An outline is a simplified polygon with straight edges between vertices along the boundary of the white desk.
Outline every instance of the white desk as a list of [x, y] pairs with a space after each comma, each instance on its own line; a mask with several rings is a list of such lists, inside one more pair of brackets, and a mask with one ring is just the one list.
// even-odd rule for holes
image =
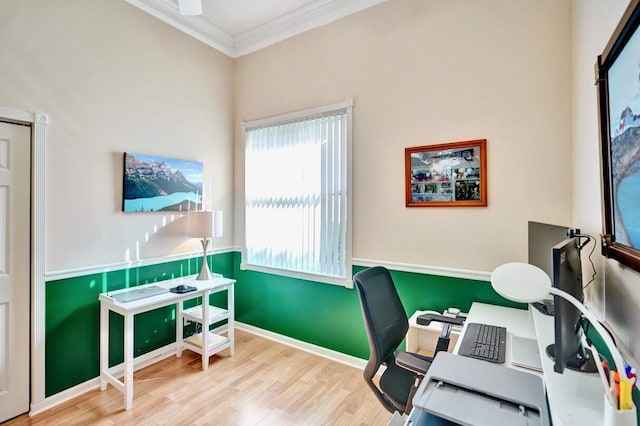
[[456, 344], [452, 352], [458, 353], [464, 335], [469, 323], [481, 323], [505, 327], [507, 328], [506, 346], [505, 355], [505, 366], [529, 372], [537, 372], [512, 365], [511, 358], [511, 337], [514, 336], [536, 339], [536, 333], [533, 321], [529, 311], [480, 303], [473, 303], [462, 330], [461, 335]]
[[532, 308], [530, 310], [536, 330], [539, 351], [541, 356], [548, 399], [554, 425], [602, 425], [604, 421], [604, 388], [598, 374], [589, 374], [573, 371], [565, 368], [562, 374], [554, 372], [554, 363], [545, 353], [546, 347], [554, 342], [554, 318], [543, 314]]
[[[176, 356], [180, 357], [183, 349], [189, 349], [202, 354], [202, 368], [207, 369], [210, 356], [228, 347], [233, 355], [234, 345], [234, 295], [233, 290], [234, 280], [218, 277], [205, 281], [198, 281], [193, 276], [147, 284], [164, 287], [168, 289], [183, 284], [197, 287], [196, 291], [180, 294], [169, 292], [126, 303], [117, 302], [111, 296], [126, 289], [99, 294], [100, 308], [100, 389], [105, 390], [108, 382], [124, 394], [124, 405], [126, 410], [131, 408], [133, 400], [134, 336], [134, 317], [138, 314], [171, 305], [176, 305]], [[193, 321], [201, 322], [203, 331], [208, 330], [208, 324], [223, 319], [227, 320], [227, 338], [210, 345], [211, 333], [203, 333], [198, 346], [183, 340], [183, 317]], [[109, 336], [109, 310], [124, 316], [124, 363], [109, 368], [108, 363]], [[226, 290], [228, 299], [227, 310], [213, 309], [213, 315], [208, 303], [209, 295]], [[202, 296], [201, 315], [196, 315], [193, 308], [183, 315], [182, 302]], [[123, 371], [123, 381], [118, 380], [119, 373]]]
[[[536, 374], [540, 374], [534, 371], [511, 365], [511, 335], [537, 339], [543, 368], [543, 373], [552, 420], [554, 425], [603, 425], [604, 390], [598, 375], [581, 373], [576, 372], [565, 369], [563, 375], [553, 372], [553, 362], [545, 353], [546, 346], [554, 342], [554, 322], [553, 317], [543, 315], [534, 309], [524, 310], [502, 307], [479, 303], [473, 303], [462, 331], [462, 337], [466, 330], [466, 324], [473, 322], [502, 326], [507, 328], [505, 366]], [[457, 353], [462, 340], [460, 337], [453, 352]]]

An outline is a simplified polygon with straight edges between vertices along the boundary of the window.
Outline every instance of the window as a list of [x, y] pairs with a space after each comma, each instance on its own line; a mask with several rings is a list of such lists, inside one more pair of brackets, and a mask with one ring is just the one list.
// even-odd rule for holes
[[243, 267], [351, 287], [350, 196], [350, 150], [352, 100], [342, 103], [272, 118], [243, 123], [245, 146], [245, 242], [243, 254]]

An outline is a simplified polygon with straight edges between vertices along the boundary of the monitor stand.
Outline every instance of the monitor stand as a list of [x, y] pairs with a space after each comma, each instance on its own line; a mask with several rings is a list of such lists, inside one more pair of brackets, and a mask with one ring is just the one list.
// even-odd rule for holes
[[536, 302], [531, 303], [531, 305], [543, 314], [549, 316], [553, 316], [554, 314], [554, 303], [553, 299], [543, 299], [542, 301]]
[[[567, 363], [565, 366], [568, 369], [575, 371], [586, 373], [597, 373], [598, 371], [593, 356], [588, 348], [583, 348], [584, 356], [578, 351], [572, 355], [571, 359]], [[555, 361], [555, 346], [556, 345], [552, 344], [546, 347], [546, 353], [551, 359]]]

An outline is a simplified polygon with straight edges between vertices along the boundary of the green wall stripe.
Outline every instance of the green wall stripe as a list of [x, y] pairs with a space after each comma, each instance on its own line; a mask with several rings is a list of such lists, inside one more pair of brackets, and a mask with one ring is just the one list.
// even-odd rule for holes
[[[212, 270], [225, 276], [236, 279], [235, 294], [236, 320], [286, 336], [364, 359], [369, 357], [368, 343], [356, 290], [309, 281], [256, 272], [240, 270], [240, 252], [228, 252], [208, 257]], [[45, 392], [48, 397], [99, 376], [99, 293], [194, 274], [200, 271], [200, 257], [154, 265], [50, 281], [46, 285], [46, 305]], [[420, 308], [442, 311], [448, 307], [457, 307], [467, 312], [474, 301], [521, 308], [526, 306], [510, 302], [495, 293], [488, 282], [391, 270], [391, 273], [408, 316]], [[175, 308], [167, 307], [136, 316], [134, 346], [136, 356], [149, 352], [175, 341]], [[110, 317], [110, 366], [123, 361], [123, 317], [112, 313]], [[226, 293], [212, 294], [210, 302], [226, 308]], [[598, 349], [609, 355], [596, 333], [590, 333]], [[634, 402], [640, 406], [640, 392], [635, 390]], [[353, 273], [366, 268], [354, 265]], [[193, 300], [188, 306], [199, 302]]]
[[[239, 270], [240, 253], [236, 253], [236, 317], [238, 321], [293, 338], [364, 359], [368, 358], [369, 352], [366, 334], [356, 290], [258, 272]], [[495, 293], [488, 282], [396, 271], [391, 272], [406, 311], [409, 316], [418, 309], [429, 309], [441, 311], [449, 307], [457, 307], [467, 312], [473, 301], [516, 307], [525, 306], [508, 301]], [[354, 266], [354, 273], [366, 267]]]
[[[240, 270], [240, 252], [229, 252], [210, 256], [211, 270], [236, 280], [235, 293], [236, 320], [286, 336], [364, 359], [370, 354], [356, 290], [309, 281], [256, 272]], [[99, 293], [194, 274], [200, 270], [200, 257], [160, 264], [50, 281], [46, 285], [46, 307], [45, 394], [49, 396], [99, 376]], [[496, 294], [488, 282], [396, 271], [391, 272], [408, 315], [419, 309], [430, 309], [441, 311], [452, 305], [467, 312], [473, 300], [508, 306], [522, 306], [507, 301]], [[139, 356], [175, 341], [175, 308], [166, 307], [137, 316], [135, 323], [134, 353]], [[113, 312], [110, 318], [110, 366], [123, 361], [123, 318]], [[226, 307], [226, 293], [219, 293], [211, 296], [211, 303]], [[365, 268], [354, 266], [354, 273]]]

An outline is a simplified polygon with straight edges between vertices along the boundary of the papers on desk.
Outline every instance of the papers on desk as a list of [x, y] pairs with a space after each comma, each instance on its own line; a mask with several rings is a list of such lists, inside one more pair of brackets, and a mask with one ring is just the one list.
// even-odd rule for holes
[[165, 288], [155, 285], [151, 286], [135, 287], [125, 291], [121, 291], [110, 295], [115, 301], [124, 303], [133, 301], [156, 295], [166, 293], [170, 291]]
[[540, 372], [543, 371], [537, 340], [513, 335], [511, 337], [511, 363], [514, 365]]

